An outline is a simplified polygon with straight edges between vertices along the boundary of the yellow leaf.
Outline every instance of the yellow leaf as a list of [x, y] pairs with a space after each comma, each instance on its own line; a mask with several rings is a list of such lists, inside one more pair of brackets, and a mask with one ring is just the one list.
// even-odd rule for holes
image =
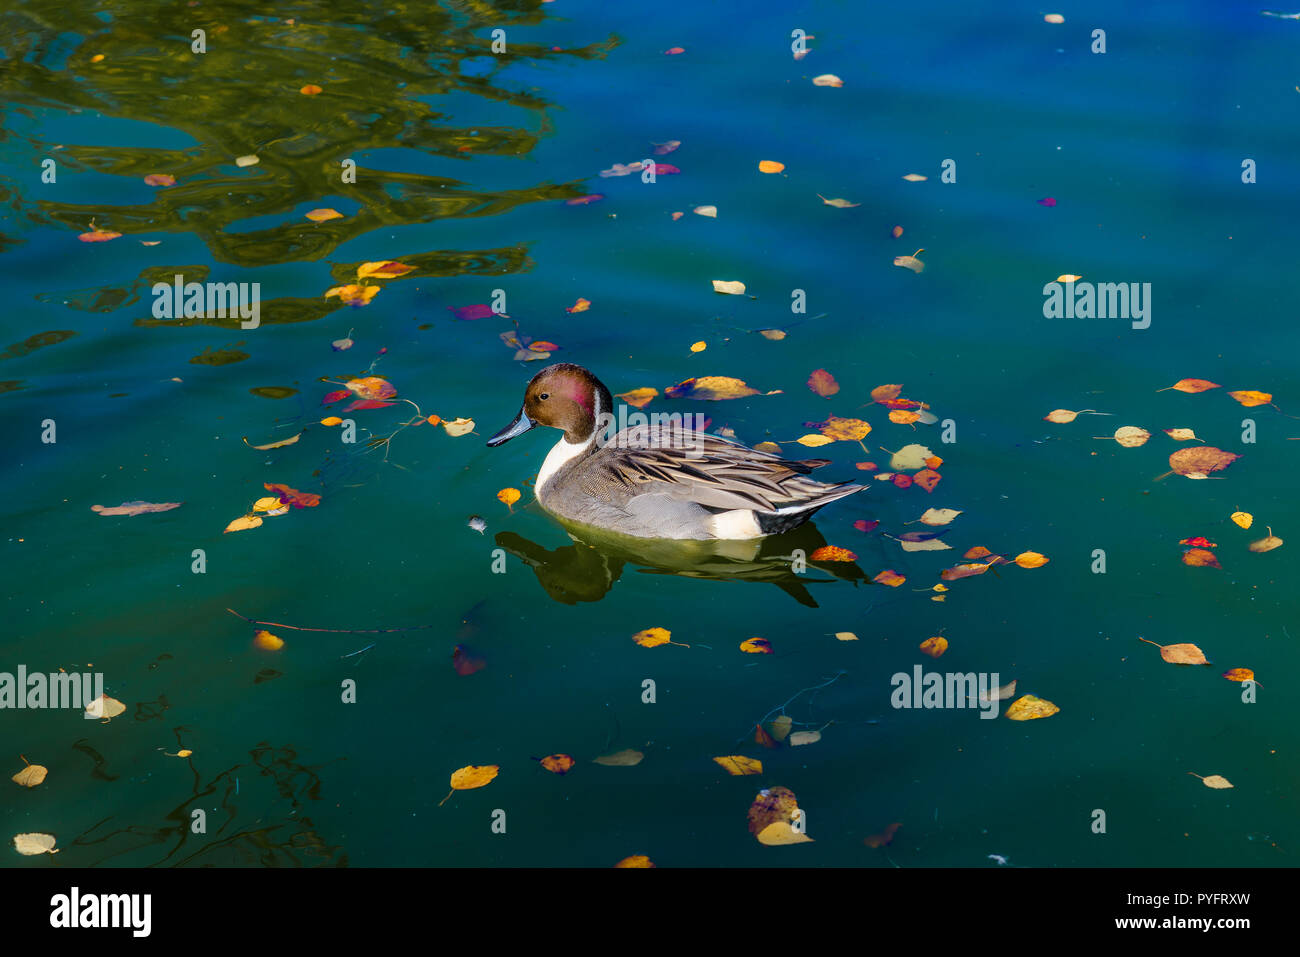
[[740, 643], [739, 648], [746, 653], [761, 654], [772, 654], [773, 650], [770, 643], [767, 639], [760, 637], [752, 637]]
[[859, 640], [857, 635], [851, 632], [836, 632], [835, 635], [836, 639], [842, 641], [855, 641]]
[[1056, 278], [1055, 282], [1070, 283], [1075, 282], [1083, 278], [1081, 275], [1067, 274], [1062, 274]]
[[790, 823], [782, 821], [776, 821], [764, 828], [757, 836], [760, 843], [771, 846], [777, 846], [809, 842], [813, 840], [804, 833], [795, 830]]
[[323, 222], [338, 218], [343, 218], [341, 213], [331, 208], [319, 208], [308, 211], [304, 216], [314, 222]]
[[240, 167], [246, 167], [258, 164], [260, 160], [258, 156], [254, 154], [249, 154], [235, 158], [235, 164]]
[[1059, 707], [1047, 700], [1038, 698], [1032, 695], [1024, 695], [1007, 708], [1005, 715], [1008, 719], [1020, 721], [1030, 720], [1052, 716], [1060, 711]]
[[1242, 405], [1246, 407], [1253, 407], [1271, 403], [1273, 398], [1272, 394], [1251, 390], [1239, 391], [1229, 392], [1228, 395], [1234, 398]]
[[28, 764], [23, 770], [12, 776], [12, 781], [21, 786], [31, 788], [40, 785], [45, 779], [48, 773], [48, 768], [38, 764]]
[[443, 421], [441, 424], [448, 435], [455, 437], [461, 436], [473, 431], [475, 424], [472, 419], [458, 417], [450, 421]]
[[1144, 444], [1150, 437], [1150, 433], [1138, 427], [1126, 426], [1116, 430], [1114, 434], [1115, 441], [1123, 447], [1138, 447]]
[[1244, 529], [1249, 529], [1253, 522], [1253, 516], [1249, 513], [1239, 511], [1235, 511], [1230, 517], [1232, 521]]
[[191, 756], [193, 752], [189, 749], [183, 749], [178, 751], [176, 756], [184, 758]]
[[1027, 569], [1038, 568], [1048, 563], [1050, 559], [1039, 553], [1030, 551], [1026, 551], [1017, 556], [1013, 561], [1019, 566]]
[[280, 509], [282, 504], [278, 496], [265, 496], [255, 501], [252, 509], [256, 512], [267, 512]]
[[255, 634], [253, 641], [254, 646], [263, 650], [272, 651], [277, 651], [283, 648], [285, 643], [282, 639], [266, 630], [258, 630]]
[[641, 387], [622, 394], [617, 394], [615, 398], [621, 399], [628, 404], [638, 408], [642, 408], [655, 398], [658, 394], [658, 390], [652, 387]]
[[821, 428], [821, 433], [828, 438], [837, 441], [859, 441], [866, 437], [872, 430], [871, 424], [863, 420], [852, 418], [840, 418], [832, 415]]
[[1195, 440], [1200, 441], [1198, 437], [1194, 434], [1194, 430], [1189, 428], [1172, 428], [1164, 431], [1173, 439], [1179, 441]]
[[588, 311], [592, 303], [588, 300], [581, 297], [577, 299], [572, 307], [566, 307], [565, 311], [571, 314]]
[[412, 272], [416, 268], [394, 261], [375, 261], [362, 263], [357, 269], [357, 280], [373, 276], [380, 278], [396, 278]]
[[919, 646], [919, 650], [933, 658], [937, 658], [944, 654], [948, 647], [949, 643], [943, 636], [935, 636], [925, 640]]
[[933, 452], [925, 446], [918, 444], [910, 444], [903, 447], [891, 455], [890, 467], [897, 471], [919, 470], [925, 467], [925, 460], [934, 456]]
[[471, 766], [463, 767], [452, 773], [450, 780], [450, 785], [453, 790], [464, 790], [480, 788], [487, 785], [498, 775], [499, 767], [495, 765], [483, 766]]
[[939, 509], [931, 508], [926, 510], [920, 518], [919, 521], [925, 524], [933, 526], [940, 526], [948, 524], [963, 512], [962, 511], [948, 508]]
[[1060, 409], [1056, 409], [1043, 418], [1047, 421], [1060, 424], [1073, 422], [1079, 413], [1070, 410]]
[[918, 421], [921, 417], [919, 412], [907, 410], [891, 410], [888, 417], [891, 422], [898, 424], [911, 424]]
[[786, 167], [781, 163], [776, 161], [764, 160], [759, 162], [758, 167], [760, 172], [772, 174], [781, 172]]
[[55, 835], [34, 832], [16, 834], [13, 839], [15, 849], [20, 855], [31, 856], [47, 853], [59, 853], [54, 849], [56, 842]]
[[335, 416], [330, 416], [320, 420], [320, 424], [326, 426], [335, 426], [339, 425], [343, 422], [342, 418]]
[[760, 760], [738, 755], [715, 757], [712, 760], [724, 768], [731, 776], [757, 775], [762, 773], [762, 764]]
[[713, 218], [717, 218], [717, 210], [716, 206], [708, 205], [704, 205], [693, 208], [693, 213], [706, 217]]
[[346, 304], [357, 306], [368, 304], [378, 292], [381, 287], [370, 285], [349, 284], [330, 288], [325, 292], [324, 297], [329, 298], [337, 295]]
[[715, 292], [726, 294], [737, 295], [744, 294], [746, 288], [743, 282], [737, 281], [733, 281], [711, 280]]
[[519, 500], [521, 496], [520, 490], [511, 487], [500, 489], [497, 495], [498, 499], [512, 509], [513, 504]]
[[247, 514], [230, 522], [227, 527], [223, 530], [223, 534], [235, 531], [245, 530], [258, 527], [264, 523], [260, 516], [252, 514]]
[[653, 647], [665, 644], [671, 643], [671, 632], [661, 627], [653, 627], [644, 630], [632, 636], [632, 640], [643, 647]]
[[1201, 780], [1205, 786], [1214, 789], [1225, 789], [1234, 788], [1234, 785], [1221, 775], [1211, 775], [1202, 777], [1191, 772], [1187, 773], [1193, 776], [1197, 777]]
[[902, 176], [903, 179], [910, 182], [916, 182], [925, 181], [929, 178], [920, 174], [910, 173]]
[[125, 705], [120, 701], [105, 694], [95, 699], [85, 708], [85, 718], [110, 719], [119, 715], [125, 711]]
[[891, 587], [898, 587], [906, 581], [906, 577], [899, 574], [892, 569], [885, 569], [872, 579], [873, 582]]
[[707, 347], [707, 343], [704, 341], [697, 341], [690, 346], [690, 351], [693, 353], [703, 352]]
[[654, 868], [655, 866], [651, 860], [645, 855], [632, 855], [620, 861], [613, 866], [616, 868]]
[[809, 447], [817, 447], [832, 443], [835, 440], [822, 434], [807, 434], [796, 440], [799, 444]]
[[824, 204], [837, 208], [852, 208], [862, 205], [860, 204], [851, 202], [842, 198], [832, 198], [828, 199], [820, 194], [816, 194], [821, 199]]

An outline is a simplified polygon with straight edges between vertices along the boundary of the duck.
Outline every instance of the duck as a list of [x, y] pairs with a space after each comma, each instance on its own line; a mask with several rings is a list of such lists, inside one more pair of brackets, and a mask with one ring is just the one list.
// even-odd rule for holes
[[825, 459], [791, 460], [682, 425], [679, 416], [627, 425], [609, 437], [616, 409], [610, 391], [590, 370], [572, 363], [556, 363], [538, 372], [526, 386], [522, 406], [514, 420], [486, 441], [489, 447], [498, 446], [540, 425], [558, 429], [564, 434], [547, 455], [533, 485], [541, 509], [568, 524], [644, 539], [709, 540], [751, 540], [781, 533], [803, 524], [820, 508], [866, 488], [853, 482], [825, 483], [807, 477], [811, 471], [830, 463]]

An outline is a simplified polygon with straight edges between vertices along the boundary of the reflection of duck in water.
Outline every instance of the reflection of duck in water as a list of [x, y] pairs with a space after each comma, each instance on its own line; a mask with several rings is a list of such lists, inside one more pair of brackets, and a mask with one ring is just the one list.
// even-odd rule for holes
[[793, 571], [797, 554], [808, 555], [827, 543], [815, 526], [806, 525], [784, 534], [745, 541], [690, 541], [638, 538], [564, 523], [574, 543], [550, 550], [515, 533], [502, 531], [495, 536], [496, 544], [532, 567], [541, 585], [553, 599], [568, 604], [599, 601], [621, 576], [625, 564], [639, 565], [638, 572], [720, 580], [745, 581], [775, 584], [805, 606], [818, 607], [807, 586], [835, 580], [814, 575], [821, 570], [845, 581], [865, 580], [866, 576], [856, 563], [837, 562], [808, 565], [807, 574]]
[[642, 539], [699, 540], [754, 540], [802, 525], [817, 509], [865, 487], [853, 483], [826, 484], [806, 477], [828, 460], [788, 460], [696, 430], [655, 424], [631, 426], [602, 441], [601, 436], [615, 409], [609, 390], [587, 369], [563, 362], [542, 370], [528, 383], [522, 408], [514, 421], [487, 441], [489, 446], [497, 446], [540, 424], [561, 429], [565, 434], [548, 455], [538, 475], [534, 491], [543, 509], [565, 522]]

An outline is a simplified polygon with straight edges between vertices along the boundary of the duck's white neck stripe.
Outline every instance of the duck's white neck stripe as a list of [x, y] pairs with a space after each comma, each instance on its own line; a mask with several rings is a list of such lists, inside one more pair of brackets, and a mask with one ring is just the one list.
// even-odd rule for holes
[[570, 443], [563, 436], [548, 454], [539, 472], [534, 486], [535, 494], [540, 498], [543, 493], [543, 487], [565, 465], [574, 458], [585, 454], [594, 447], [600, 432], [601, 399], [598, 392], [593, 395], [593, 411], [597, 423], [591, 434], [585, 441], [578, 443]]

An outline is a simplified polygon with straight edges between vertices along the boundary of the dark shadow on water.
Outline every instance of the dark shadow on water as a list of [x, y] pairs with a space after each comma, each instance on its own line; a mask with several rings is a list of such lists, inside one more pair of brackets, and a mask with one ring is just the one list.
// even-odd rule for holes
[[510, 531], [496, 534], [496, 544], [532, 568], [540, 585], [554, 600], [566, 604], [599, 601], [610, 592], [629, 564], [641, 573], [671, 575], [715, 581], [749, 582], [775, 585], [806, 607], [818, 607], [808, 586], [832, 584], [837, 581], [857, 583], [867, 578], [856, 562], [808, 563], [806, 572], [794, 572], [796, 554], [808, 555], [828, 543], [811, 522], [784, 534], [748, 541], [688, 541], [638, 538], [565, 524], [573, 543], [550, 549]]

